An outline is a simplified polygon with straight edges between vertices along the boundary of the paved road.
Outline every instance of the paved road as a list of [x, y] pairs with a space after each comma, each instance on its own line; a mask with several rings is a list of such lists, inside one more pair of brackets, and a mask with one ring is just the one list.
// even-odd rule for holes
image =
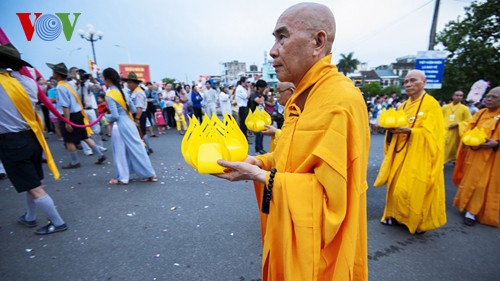
[[[106, 183], [114, 174], [111, 161], [102, 166], [94, 166], [95, 157], [81, 156], [83, 167], [76, 170], [62, 170], [62, 179], [57, 183], [47, 174], [47, 189], [70, 228], [67, 232], [42, 237], [34, 235], [32, 230], [17, 224], [15, 219], [24, 212], [23, 196], [16, 193], [8, 180], [0, 181], [0, 280], [260, 280], [261, 256], [258, 215], [253, 188], [249, 182], [229, 183], [210, 176], [199, 175], [183, 162], [179, 149], [181, 137], [173, 130], [151, 142], [155, 151], [151, 158], [160, 179], [159, 183], [144, 183], [134, 182], [127, 186], [111, 186]], [[450, 206], [456, 189], [450, 181], [452, 167], [447, 166], [444, 171], [447, 182], [448, 223], [438, 230], [419, 236], [412, 236], [402, 228], [382, 226], [378, 221], [383, 210], [386, 188], [368, 190], [368, 215], [370, 280], [440, 280], [475, 281], [500, 280], [500, 229], [482, 226], [467, 227], [462, 224], [458, 211]], [[382, 158], [382, 135], [373, 136], [370, 158], [369, 183], [373, 184]], [[66, 156], [61, 143], [52, 136], [47, 137], [59, 164]], [[45, 218], [40, 212], [39, 223], [44, 222]]]

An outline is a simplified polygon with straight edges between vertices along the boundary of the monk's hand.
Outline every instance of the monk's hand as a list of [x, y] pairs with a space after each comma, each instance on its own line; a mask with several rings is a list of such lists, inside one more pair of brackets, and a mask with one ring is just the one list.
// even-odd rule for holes
[[270, 125], [264, 125], [266, 129], [267, 130], [262, 131], [262, 134], [267, 135], [274, 136], [276, 132], [277, 128], [274, 127]]
[[222, 160], [218, 160], [217, 163], [222, 167], [226, 168], [223, 174], [214, 174], [214, 176], [231, 181], [252, 180], [260, 182], [265, 184], [267, 172], [261, 169], [256, 165], [244, 162], [233, 162]]
[[478, 146], [481, 148], [488, 148], [493, 149], [497, 147], [498, 147], [499, 143], [499, 141], [494, 140], [487, 138], [486, 137], [486, 142]]
[[407, 127], [400, 127], [402, 128], [397, 128], [389, 129], [390, 132], [394, 134], [407, 134], [411, 133], [411, 129]]
[[70, 133], [73, 132], [73, 127], [69, 124], [66, 123], [65, 126], [66, 131]]
[[255, 165], [262, 169], [263, 164], [260, 160], [253, 156], [248, 155], [246, 161], [245, 159], [245, 163], [252, 164], [250, 165]]

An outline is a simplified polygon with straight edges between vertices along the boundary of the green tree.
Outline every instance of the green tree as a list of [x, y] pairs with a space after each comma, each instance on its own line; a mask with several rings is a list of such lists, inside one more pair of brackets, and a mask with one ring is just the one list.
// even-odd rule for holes
[[163, 78], [162, 81], [165, 85], [171, 83], [169, 84], [173, 84], [174, 85], [176, 80], [175, 78], [171, 78], [165, 77], [167, 78]]
[[384, 95], [389, 95], [393, 92], [396, 92], [397, 95], [400, 95], [401, 93], [401, 87], [396, 85], [391, 85], [382, 89], [381, 92]]
[[365, 83], [362, 87], [361, 89], [364, 94], [368, 96], [374, 96], [380, 94], [382, 89], [380, 83], [376, 82], [371, 82], [369, 83]]
[[340, 54], [341, 57], [337, 65], [338, 69], [345, 75], [354, 71], [360, 63], [360, 61], [354, 58], [353, 59], [354, 54], [355, 53], [351, 52], [350, 53], [346, 55], [344, 54]]
[[447, 23], [443, 31], [438, 34], [437, 41], [443, 44], [450, 53], [447, 59], [443, 80], [443, 87], [438, 94], [443, 99], [448, 99], [456, 89], [462, 89], [467, 94], [474, 82], [478, 80], [483, 79], [490, 82], [492, 86], [498, 86], [500, 77], [500, 44], [499, 40], [500, 36], [500, 0], [475, 1], [468, 7], [465, 8], [465, 16], [454, 21]]

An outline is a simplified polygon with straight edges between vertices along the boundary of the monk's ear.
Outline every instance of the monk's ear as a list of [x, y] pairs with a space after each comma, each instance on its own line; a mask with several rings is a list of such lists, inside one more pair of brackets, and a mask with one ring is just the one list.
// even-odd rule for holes
[[314, 41], [315, 45], [314, 54], [317, 55], [321, 55], [326, 51], [324, 51], [326, 47], [327, 41], [327, 35], [325, 31], [321, 30], [320, 29], [314, 36]]

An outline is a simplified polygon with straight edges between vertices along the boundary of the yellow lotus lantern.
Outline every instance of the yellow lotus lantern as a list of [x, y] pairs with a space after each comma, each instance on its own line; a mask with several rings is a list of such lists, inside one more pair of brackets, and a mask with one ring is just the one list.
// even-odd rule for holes
[[217, 160], [221, 159], [231, 161], [244, 161], [248, 153], [248, 142], [236, 123], [235, 119], [231, 116], [226, 114], [221, 122], [217, 116], [213, 114], [211, 119], [205, 114], [201, 125], [196, 117], [189, 118], [190, 123], [181, 143], [181, 151], [185, 162], [202, 174], [224, 173], [224, 167], [217, 164]]
[[391, 109], [387, 110], [384, 108], [379, 118], [379, 125], [384, 128], [398, 128], [403, 127], [407, 125], [407, 118], [405, 112], [402, 110], [394, 110], [394, 108], [389, 108]]
[[478, 129], [477, 127], [464, 133], [463, 137], [462, 135], [462, 140], [465, 145], [472, 146], [478, 146], [486, 142], [486, 138], [487, 136], [483, 129], [484, 128]]
[[249, 130], [256, 132], [262, 132], [260, 131], [266, 130], [265, 125], [270, 125], [272, 124], [272, 120], [270, 115], [264, 110], [257, 108], [256, 107], [255, 111], [250, 110], [245, 120], [245, 124]]

